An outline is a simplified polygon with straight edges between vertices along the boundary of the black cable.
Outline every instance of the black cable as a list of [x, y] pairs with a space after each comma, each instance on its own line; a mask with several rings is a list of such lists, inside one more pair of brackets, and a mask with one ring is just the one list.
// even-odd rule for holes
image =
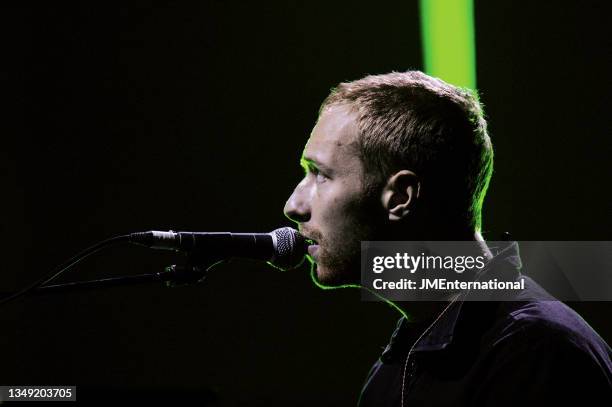
[[129, 241], [131, 235], [121, 235], [104, 240], [82, 251], [54, 269], [49, 273], [21, 290], [7, 296], [7, 297], [0, 299], [0, 306], [8, 302], [24, 295], [46, 284], [60, 276], [64, 272], [80, 261], [94, 253], [106, 247], [116, 243], [125, 242]]

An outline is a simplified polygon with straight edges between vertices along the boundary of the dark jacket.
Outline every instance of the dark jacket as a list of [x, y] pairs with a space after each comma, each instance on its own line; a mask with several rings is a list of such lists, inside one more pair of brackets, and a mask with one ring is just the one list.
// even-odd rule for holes
[[521, 264], [517, 244], [513, 243], [494, 257], [486, 268], [488, 277], [502, 276], [506, 282], [510, 273], [516, 278], [525, 277], [525, 288], [508, 301], [486, 302], [456, 301], [420, 340], [415, 343], [426, 327], [409, 323], [401, 318], [389, 344], [368, 375], [360, 397], [359, 406], [485, 406], [612, 405], [612, 351], [602, 338], [574, 311], [561, 302], [554, 299], [532, 280], [520, 273]]

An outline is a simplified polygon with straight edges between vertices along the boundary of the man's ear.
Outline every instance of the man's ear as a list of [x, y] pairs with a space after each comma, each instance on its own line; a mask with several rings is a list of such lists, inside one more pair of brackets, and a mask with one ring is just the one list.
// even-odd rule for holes
[[414, 208], [419, 197], [421, 184], [419, 178], [414, 172], [407, 170], [401, 170], [390, 177], [382, 191], [382, 203], [390, 221], [399, 221], [405, 218]]

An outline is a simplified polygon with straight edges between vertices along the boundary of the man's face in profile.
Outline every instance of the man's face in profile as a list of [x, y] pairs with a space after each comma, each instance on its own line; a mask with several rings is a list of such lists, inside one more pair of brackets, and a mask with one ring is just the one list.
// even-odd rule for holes
[[360, 240], [372, 240], [376, 227], [379, 207], [377, 198], [367, 193], [364, 177], [364, 168], [358, 152], [356, 115], [346, 105], [336, 105], [325, 108], [313, 130], [302, 155], [301, 164], [305, 171], [305, 176], [297, 186], [285, 205], [284, 214], [298, 225], [300, 232], [313, 242], [308, 251], [308, 258], [311, 262], [318, 282], [324, 285], [333, 286], [344, 284], [358, 284], [360, 279]]

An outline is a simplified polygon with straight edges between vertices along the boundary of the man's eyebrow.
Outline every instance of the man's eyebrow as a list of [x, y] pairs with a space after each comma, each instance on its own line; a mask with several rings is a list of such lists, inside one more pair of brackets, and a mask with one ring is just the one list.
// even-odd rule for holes
[[331, 171], [331, 169], [323, 164], [314, 159], [307, 157], [301, 157], [300, 161], [300, 165], [305, 169], [313, 168], [320, 169], [324, 171]]

